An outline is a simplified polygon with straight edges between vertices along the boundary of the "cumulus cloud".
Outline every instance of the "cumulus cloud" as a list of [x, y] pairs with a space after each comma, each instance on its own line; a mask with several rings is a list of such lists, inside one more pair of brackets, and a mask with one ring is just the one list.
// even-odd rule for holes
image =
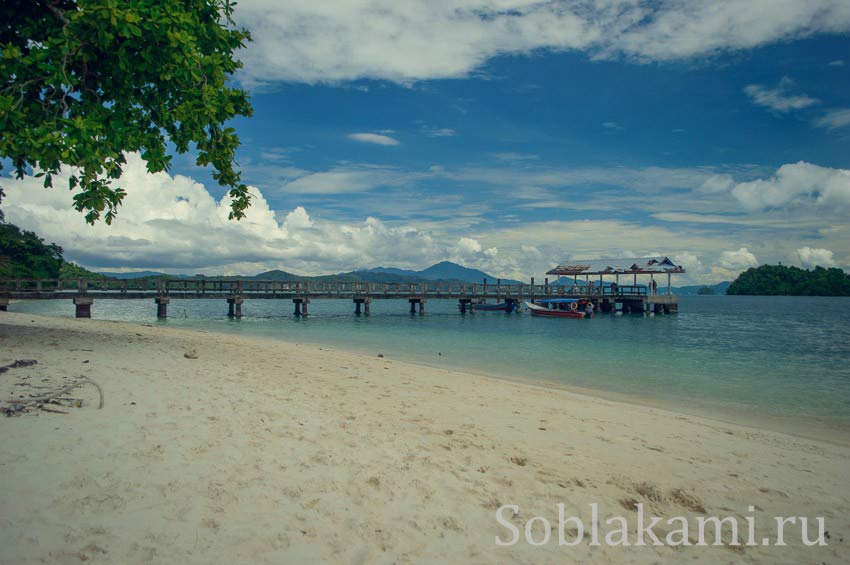
[[465, 237], [461, 237], [453, 250], [452, 256], [452, 260], [466, 264], [471, 264], [480, 263], [481, 259], [493, 260], [499, 254], [497, 248], [493, 247], [485, 249], [476, 239]]
[[736, 251], [723, 251], [720, 256], [718, 263], [720, 267], [731, 270], [743, 270], [752, 267], [757, 267], [759, 263], [755, 255], [749, 251], [747, 247], [742, 247]]
[[375, 133], [353, 133], [348, 135], [349, 138], [360, 142], [388, 146], [396, 146], [400, 144], [398, 140], [389, 136]]
[[[117, 219], [111, 227], [103, 223], [92, 226], [85, 224], [82, 215], [72, 209], [73, 192], [61, 189], [43, 189], [39, 179], [28, 177], [22, 180], [3, 179], [8, 195], [3, 202], [7, 220], [62, 246], [68, 258], [93, 268], [146, 268], [200, 272], [252, 274], [272, 267], [310, 274], [368, 266], [382, 262], [421, 267], [423, 261], [443, 259], [455, 250], [453, 244], [438, 242], [428, 233], [406, 226], [390, 226], [375, 218], [346, 223], [316, 220], [302, 206], [276, 215], [258, 188], [249, 188], [254, 199], [244, 220], [237, 222], [227, 220], [230, 202], [228, 196], [218, 201], [199, 183], [185, 176], [162, 173], [148, 174], [141, 158], [131, 153], [119, 184], [128, 192]], [[65, 171], [55, 179], [56, 187], [66, 185], [69, 172]]]
[[705, 180], [700, 187], [701, 191], [712, 193], [727, 192], [734, 184], [734, 180], [732, 176], [727, 174], [720, 174], [718, 175], [713, 175]]
[[803, 247], [795, 251], [798, 257], [802, 266], [808, 268], [812, 268], [817, 266], [826, 267], [834, 267], [836, 264], [833, 257], [833, 253], [831, 250], [820, 248]]
[[250, 85], [277, 81], [332, 82], [366, 78], [386, 79], [401, 83], [430, 79], [464, 77], [496, 55], [507, 53], [529, 53], [539, 49], [583, 50], [598, 58], [627, 58], [645, 61], [666, 61], [754, 47], [776, 41], [850, 29], [850, 6], [845, 0], [721, 0], [699, 3], [670, 0], [625, 2], [617, 0], [590, 2], [566, 0], [457, 0], [424, 3], [419, 0], [325, 0], [316, 3], [299, 0], [242, 0], [236, 8], [236, 20], [250, 29], [254, 40], [242, 55], [246, 65], [241, 79]]
[[744, 89], [745, 93], [751, 98], [754, 104], [767, 108], [775, 112], [786, 113], [792, 110], [797, 110], [806, 108], [819, 103], [818, 99], [810, 97], [804, 94], [800, 94], [794, 95], [789, 92], [792, 82], [788, 77], [784, 77], [777, 88], [769, 88], [756, 84], [747, 85]]
[[828, 111], [827, 113], [816, 120], [815, 125], [829, 129], [836, 129], [850, 125], [850, 108], [846, 109], [836, 109]]
[[755, 210], [779, 207], [790, 205], [818, 205], [844, 207], [850, 206], [850, 170], [823, 167], [801, 161], [794, 164], [786, 164], [779, 168], [774, 176], [768, 179], [761, 179], [737, 184], [732, 189], [732, 193], [748, 210]]

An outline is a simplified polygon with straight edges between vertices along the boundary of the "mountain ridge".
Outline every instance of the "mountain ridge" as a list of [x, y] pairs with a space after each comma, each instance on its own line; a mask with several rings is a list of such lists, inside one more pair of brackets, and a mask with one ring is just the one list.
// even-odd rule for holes
[[[280, 281], [353, 282], [397, 283], [414, 283], [443, 281], [448, 282], [478, 283], [495, 284], [500, 279], [480, 270], [467, 267], [448, 261], [442, 261], [419, 271], [384, 266], [325, 275], [305, 276], [298, 275], [279, 269], [262, 272], [255, 275], [245, 275], [241, 276], [169, 274], [150, 270], [130, 272], [100, 272], [99, 274], [119, 279], [154, 278], [166, 277], [175, 278], [190, 278], [203, 277], [209, 279], [247, 279]], [[522, 284], [522, 282], [511, 279], [501, 279], [501, 284]]]

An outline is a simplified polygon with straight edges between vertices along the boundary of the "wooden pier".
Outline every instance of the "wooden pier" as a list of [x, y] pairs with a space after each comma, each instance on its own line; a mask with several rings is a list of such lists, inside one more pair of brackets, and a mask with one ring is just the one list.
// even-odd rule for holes
[[226, 301], [228, 317], [242, 317], [242, 308], [246, 300], [291, 300], [295, 316], [307, 316], [310, 302], [316, 299], [346, 299], [354, 303], [354, 313], [368, 315], [373, 300], [388, 299], [407, 300], [411, 314], [424, 315], [427, 299], [458, 299], [459, 312], [470, 311], [469, 305], [480, 300], [513, 301], [517, 304], [529, 300], [561, 297], [589, 299], [602, 312], [646, 313], [670, 313], [678, 311], [678, 297], [670, 294], [651, 294], [644, 285], [627, 285], [614, 287], [578, 285], [573, 286], [522, 284], [398, 283], [300, 282], [265, 281], [252, 279], [221, 280], [200, 278], [180, 279], [79, 279], [75, 280], [29, 279], [0, 280], [0, 311], [8, 309], [9, 299], [47, 300], [68, 300], [73, 302], [78, 318], [91, 318], [92, 307], [96, 299], [152, 300], [159, 318], [166, 318], [169, 302], [179, 299], [215, 299]]

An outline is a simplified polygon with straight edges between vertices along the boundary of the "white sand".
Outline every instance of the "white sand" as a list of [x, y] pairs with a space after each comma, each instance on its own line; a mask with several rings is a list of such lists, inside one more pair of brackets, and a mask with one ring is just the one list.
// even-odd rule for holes
[[[3, 399], [36, 382], [52, 387], [84, 375], [102, 385], [106, 406], [96, 409], [97, 390], [89, 386], [72, 393], [86, 402], [62, 415], [40, 411], [0, 419], [0, 560], [10, 563], [61, 562], [159, 563], [306, 562], [656, 562], [660, 561], [849, 562], [850, 448], [554, 390], [382, 359], [258, 339], [110, 322], [42, 317], [0, 312], [0, 366], [18, 359], [36, 359], [38, 364], [0, 374]], [[696, 518], [702, 505], [708, 515], [744, 517], [752, 504], [759, 522], [774, 516], [825, 516], [828, 547], [803, 547], [798, 526], [787, 526], [787, 547], [590, 547], [588, 538], [577, 547], [558, 547], [556, 534], [546, 547], [495, 547], [494, 536], [511, 537], [495, 520], [495, 509], [506, 502], [520, 506], [516, 525], [539, 513], [557, 525], [556, 502], [589, 521], [589, 503], [599, 503], [601, 519], [618, 514], [634, 521], [633, 503], [644, 502], [650, 514]], [[758, 539], [774, 531], [759, 527]], [[193, 349], [198, 359], [183, 357]]]

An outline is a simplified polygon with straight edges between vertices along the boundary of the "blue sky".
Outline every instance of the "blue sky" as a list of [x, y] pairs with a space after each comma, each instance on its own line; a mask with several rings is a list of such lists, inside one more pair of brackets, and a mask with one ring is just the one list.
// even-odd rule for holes
[[[383, 265], [419, 268], [447, 258], [512, 278], [528, 278], [567, 258], [658, 253], [674, 255], [688, 268], [690, 281], [717, 281], [762, 262], [849, 267], [850, 263], [850, 9], [846, 2], [736, 1], [706, 3], [598, 1], [594, 3], [463, 0], [429, 3], [373, 0], [304, 6], [304, 2], [241, 1], [236, 18], [253, 32], [255, 40], [242, 54], [247, 66], [237, 79], [252, 92], [254, 117], [234, 122], [243, 142], [238, 158], [245, 180], [263, 196], [252, 219], [237, 228], [218, 222], [222, 193], [191, 155], [176, 159], [171, 173], [155, 182], [126, 175], [127, 192], [166, 191], [160, 211], [142, 209], [151, 198], [128, 201], [114, 228], [50, 229], [60, 202], [38, 197], [29, 202], [9, 198], [10, 219], [48, 232], [73, 259], [98, 268], [156, 268], [185, 272], [252, 272], [272, 267], [309, 274]], [[244, 257], [228, 243], [234, 236], [257, 242], [262, 249]], [[184, 235], [184, 244], [168, 258], [154, 251], [168, 248], [168, 228]], [[207, 192], [189, 198], [180, 190]]]

